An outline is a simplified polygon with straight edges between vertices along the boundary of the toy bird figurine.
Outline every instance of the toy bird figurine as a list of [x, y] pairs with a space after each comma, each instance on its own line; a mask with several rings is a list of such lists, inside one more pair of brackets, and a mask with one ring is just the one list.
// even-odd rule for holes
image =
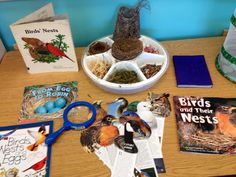
[[236, 107], [224, 106], [220, 106], [216, 109], [215, 114], [216, 118], [217, 116], [218, 122], [218, 127], [221, 133], [229, 137], [236, 138]]
[[46, 164], [46, 162], [48, 158], [47, 155], [45, 158], [31, 166], [23, 171], [24, 172], [29, 171], [27, 170], [33, 169], [35, 171], [41, 170]]
[[45, 140], [48, 135], [46, 132], [46, 130], [45, 126], [41, 126], [38, 131], [38, 132], [27, 130], [29, 131], [27, 131], [29, 135], [35, 139], [35, 143], [28, 146], [27, 149], [31, 151], [36, 151], [38, 150], [38, 146], [43, 143], [44, 143]]
[[62, 51], [58, 48], [54, 46], [54, 45], [50, 43], [46, 43], [46, 46], [49, 52], [55, 56], [58, 57], [64, 57], [68, 59], [73, 62], [76, 62], [70, 58]]
[[100, 121], [96, 122], [96, 124], [90, 127], [83, 131], [82, 131], [80, 139], [81, 144], [87, 152], [94, 152], [95, 149], [97, 149], [102, 146], [107, 146], [113, 144], [114, 140], [118, 135], [119, 137], [119, 131], [117, 127], [112, 125], [112, 121], [114, 121], [108, 117], [110, 116], [106, 116]]

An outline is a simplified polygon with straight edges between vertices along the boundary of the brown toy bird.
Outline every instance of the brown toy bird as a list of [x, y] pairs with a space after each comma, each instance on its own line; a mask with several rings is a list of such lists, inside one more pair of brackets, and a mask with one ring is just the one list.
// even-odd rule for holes
[[216, 110], [215, 115], [217, 117], [218, 121], [218, 127], [221, 133], [229, 137], [236, 138], [236, 107], [223, 106], [219, 106]]

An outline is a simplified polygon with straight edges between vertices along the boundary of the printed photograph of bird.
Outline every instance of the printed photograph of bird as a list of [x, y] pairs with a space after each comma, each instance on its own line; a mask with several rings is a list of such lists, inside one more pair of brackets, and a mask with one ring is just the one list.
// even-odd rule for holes
[[166, 117], [170, 116], [171, 110], [171, 106], [169, 101], [168, 98], [170, 95], [166, 93], [161, 94], [157, 94], [150, 92], [148, 94], [147, 101], [151, 103], [152, 107], [151, 111], [152, 111], [154, 115], [160, 116], [162, 117]]
[[150, 137], [151, 135], [151, 129], [149, 125], [143, 120], [142, 120], [136, 112], [130, 111], [124, 111], [119, 119], [119, 122], [123, 124], [126, 124], [124, 123], [129, 122], [134, 131], [134, 138], [141, 138], [141, 139]]
[[215, 117], [217, 117], [218, 121], [218, 126], [220, 133], [221, 133], [229, 137], [236, 138], [236, 107], [234, 106], [218, 106], [215, 112]]
[[86, 152], [90, 152], [88, 153], [94, 152], [95, 149], [99, 149], [99, 147], [103, 146], [107, 146], [113, 144], [116, 137], [119, 136], [119, 131], [117, 127], [113, 125], [112, 124], [112, 119], [109, 118], [109, 116], [105, 116], [102, 120], [96, 122], [96, 124], [88, 128], [81, 132], [80, 140], [81, 144]]
[[116, 117], [120, 117], [121, 114], [127, 109], [128, 105], [128, 103], [127, 99], [126, 99], [122, 97], [120, 97], [109, 103], [108, 104], [108, 114], [111, 115], [115, 116]]
[[13, 129], [15, 130], [11, 130], [10, 132], [0, 135], [0, 141], [3, 140], [5, 140], [9, 138], [7, 137], [11, 135], [18, 129]]
[[151, 110], [152, 107], [150, 103], [148, 102], [139, 102], [137, 105], [137, 113], [141, 119], [145, 121], [149, 126], [153, 128], [156, 127], [157, 127], [156, 119], [154, 115]]
[[148, 173], [140, 171], [135, 168], [134, 171], [134, 177], [151, 177]]
[[45, 140], [48, 135], [46, 131], [46, 129], [44, 125], [42, 126], [37, 130], [39, 131], [35, 131], [27, 130], [27, 131], [30, 136], [34, 138], [35, 142], [36, 143], [30, 144], [32, 145], [27, 146], [27, 149], [30, 151], [37, 151], [39, 146], [39, 145], [43, 144]]
[[[102, 109], [102, 101], [100, 100], [96, 100], [98, 101], [94, 101], [93, 104], [95, 106], [96, 110], [96, 119], [94, 123], [95, 124], [103, 119], [107, 114], [107, 113], [103, 107]], [[89, 109], [88, 118], [89, 119], [90, 119], [92, 115], [92, 113]]]
[[47, 155], [46, 157], [41, 160], [28, 168], [22, 171], [25, 172], [32, 169], [32, 170], [37, 171], [43, 169], [44, 165], [45, 166], [48, 159]]

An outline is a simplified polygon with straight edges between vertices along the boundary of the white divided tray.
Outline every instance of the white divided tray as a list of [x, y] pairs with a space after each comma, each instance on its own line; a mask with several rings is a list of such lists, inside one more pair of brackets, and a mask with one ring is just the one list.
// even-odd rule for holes
[[[139, 92], [147, 89], [153, 86], [162, 76], [166, 71], [168, 67], [169, 61], [167, 52], [162, 45], [158, 42], [148, 37], [141, 35], [140, 39], [143, 43], [143, 48], [151, 46], [156, 49], [159, 53], [158, 54], [143, 52], [138, 56], [132, 60], [124, 61], [120, 61], [113, 57], [111, 53], [111, 49], [103, 53], [93, 55], [89, 55], [88, 52], [89, 47], [92, 43], [86, 48], [82, 60], [82, 66], [85, 72], [92, 81], [99, 87], [109, 92], [123, 94], [127, 94]], [[132, 70], [136, 72], [139, 78], [140, 82], [129, 84], [120, 84], [114, 83], [107, 81], [110, 75], [119, 69], [123, 69]], [[111, 67], [102, 79], [93, 74], [89, 67], [89, 63], [94, 60], [105, 60]], [[152, 64], [161, 65], [160, 71], [150, 78], [146, 78], [142, 72], [140, 68], [141, 68], [147, 64]], [[110, 47], [113, 43], [111, 36], [107, 36], [96, 41], [106, 42]]]

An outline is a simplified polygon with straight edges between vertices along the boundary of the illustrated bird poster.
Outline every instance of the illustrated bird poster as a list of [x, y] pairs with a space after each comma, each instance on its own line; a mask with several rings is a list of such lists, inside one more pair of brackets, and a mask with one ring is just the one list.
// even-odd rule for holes
[[0, 177], [49, 177], [51, 147], [44, 144], [44, 142], [48, 134], [52, 133], [53, 123], [52, 121], [48, 122], [43, 122], [31, 124], [24, 124], [5, 127], [0, 127]]
[[35, 122], [41, 120], [45, 121], [50, 120], [56, 118], [61, 118], [66, 107], [77, 100], [78, 90], [78, 82], [76, 81], [71, 81], [69, 82], [64, 82], [44, 85], [40, 85], [26, 86], [23, 95], [22, 107], [21, 108], [19, 122], [24, 123]]
[[29, 73], [59, 72], [72, 71], [78, 71], [78, 67], [77, 60], [75, 53], [74, 46], [71, 33], [70, 25], [67, 17], [62, 15], [60, 16], [55, 16], [51, 2], [45, 6], [29, 15], [19, 20], [10, 26], [18, 47], [21, 53], [24, 60]]
[[179, 137], [180, 149], [181, 151], [198, 153], [221, 154], [236, 154], [236, 98], [222, 98], [206, 97], [184, 96], [174, 96], [173, 98], [174, 102], [178, 133]]

